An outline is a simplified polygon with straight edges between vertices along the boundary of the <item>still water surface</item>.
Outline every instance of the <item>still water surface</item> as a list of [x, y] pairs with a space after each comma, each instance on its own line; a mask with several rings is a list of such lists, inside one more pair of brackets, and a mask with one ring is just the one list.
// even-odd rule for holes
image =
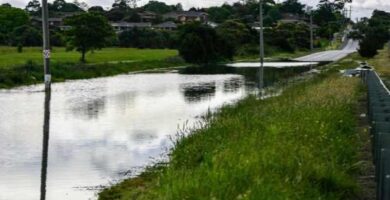
[[[123, 172], [145, 166], [163, 155], [172, 144], [171, 137], [177, 133], [178, 127], [186, 123], [190, 126], [198, 121], [209, 110], [214, 111], [223, 105], [233, 103], [256, 91], [256, 70], [226, 68], [209, 71], [188, 68], [184, 70], [162, 73], [134, 74], [103, 78], [56, 83], [52, 86], [49, 151], [47, 173], [46, 200], [77, 200], [96, 199], [97, 188], [123, 178]], [[0, 200], [34, 200], [40, 198], [44, 101], [43, 84], [9, 90], [0, 90]], [[266, 84], [270, 85], [276, 81], [306, 69], [268, 69]]]

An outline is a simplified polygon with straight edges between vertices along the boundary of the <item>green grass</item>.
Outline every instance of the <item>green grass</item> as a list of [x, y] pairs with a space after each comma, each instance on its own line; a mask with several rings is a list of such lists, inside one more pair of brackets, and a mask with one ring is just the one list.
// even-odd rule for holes
[[[267, 55], [266, 54], [265, 60], [268, 61], [278, 61], [291, 59], [307, 55], [313, 53], [309, 51], [300, 51], [290, 52], [276, 51]], [[258, 61], [259, 59], [259, 55], [246, 55], [244, 56], [237, 56], [233, 59], [236, 61]]]
[[[93, 53], [89, 52], [86, 57], [88, 63], [99, 64], [107, 62], [134, 61], [142, 61], [161, 60], [170, 57], [179, 55], [176, 50], [160, 49], [144, 49], [122, 48], [105, 48], [98, 51], [94, 51]], [[36, 63], [41, 64], [43, 59], [42, 58], [42, 52], [41, 48], [32, 47], [24, 48], [22, 53], [18, 53], [16, 47], [0, 47], [0, 68], [7, 68], [16, 66], [24, 64], [28, 61], [32, 61]], [[68, 52], [63, 48], [53, 48], [52, 53], [51, 59], [54, 64], [63, 63], [78, 63], [80, 59], [80, 53], [73, 51]]]
[[[116, 48], [108, 48], [92, 53], [88, 53], [87, 58], [87, 63], [84, 64], [79, 62], [80, 54], [74, 51], [70, 52], [66, 52], [64, 48], [54, 48], [52, 55], [51, 69], [53, 81], [56, 82], [72, 79], [82, 79], [109, 76], [125, 73], [144, 70], [165, 68], [174, 67], [185, 65], [184, 61], [177, 56], [178, 52], [174, 50], [158, 49], [160, 50], [144, 49]], [[0, 88], [9, 88], [22, 85], [34, 84], [43, 82], [43, 71], [41, 50], [38, 48], [25, 48], [23, 53], [18, 53], [14, 47], [0, 47]]]
[[360, 169], [360, 150], [366, 141], [359, 139], [357, 132], [357, 124], [356, 109], [362, 90], [359, 80], [354, 78], [342, 78], [335, 74], [334, 70], [347, 67], [355, 63], [351, 57], [333, 66], [334, 68], [328, 72], [315, 78], [288, 89], [280, 96], [261, 101], [253, 97], [248, 98], [233, 106], [225, 106], [219, 113], [208, 117], [205, 127], [192, 131], [188, 137], [181, 137], [175, 145], [170, 154], [170, 162], [165, 165], [157, 165], [147, 169], [141, 176], [123, 182], [101, 192], [99, 200], [156, 199], [174, 200], [179, 199], [250, 199], [257, 200], [270, 199], [274, 200], [294, 199], [298, 200], [327, 199], [356, 199], [360, 190], [356, 178]]
[[390, 51], [387, 47], [381, 50], [380, 50], [378, 55], [371, 59], [366, 59], [367, 62], [374, 67], [386, 84], [386, 85], [390, 86]]

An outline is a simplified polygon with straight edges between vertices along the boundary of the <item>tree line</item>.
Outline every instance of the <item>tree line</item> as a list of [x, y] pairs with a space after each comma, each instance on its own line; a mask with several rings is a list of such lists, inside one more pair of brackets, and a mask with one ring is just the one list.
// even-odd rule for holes
[[[69, 50], [75, 49], [81, 52], [83, 61], [85, 61], [85, 53], [91, 50], [102, 48], [106, 46], [133, 47], [138, 48], [168, 48], [179, 49], [180, 53], [188, 62], [199, 63], [207, 63], [231, 59], [236, 55], [256, 55], [258, 51], [258, 31], [254, 28], [258, 22], [259, 5], [257, 0], [245, 0], [212, 8], [191, 8], [190, 11], [204, 12], [208, 14], [209, 20], [219, 24], [215, 29], [203, 23], [192, 23], [180, 25], [177, 30], [160, 30], [135, 28], [115, 34], [109, 22], [125, 21], [130, 22], [140, 22], [139, 13], [147, 11], [156, 13], [157, 17], [151, 23], [160, 23], [164, 21], [162, 15], [166, 13], [183, 11], [181, 4], [171, 5], [156, 1], [150, 1], [141, 7], [137, 5], [138, 0], [115, 0], [109, 11], [99, 6], [88, 7], [85, 3], [76, 1], [69, 3], [64, 0], [56, 0], [49, 4], [49, 16], [65, 16], [69, 13], [74, 13], [64, 20], [65, 25], [70, 26], [70, 30], [51, 29], [50, 39], [52, 46], [66, 46]], [[293, 52], [297, 50], [304, 50], [310, 48], [310, 27], [308, 23], [309, 15], [313, 15], [314, 22], [317, 26], [315, 41], [317, 47], [321, 46], [321, 41], [331, 39], [335, 33], [343, 29], [348, 19], [343, 14], [344, 5], [351, 0], [321, 0], [317, 7], [310, 12], [305, 5], [296, 0], [288, 0], [278, 4], [272, 0], [264, 0], [264, 19], [266, 43], [266, 53], [273, 51], [286, 51]], [[20, 51], [23, 46], [40, 46], [42, 42], [42, 36], [40, 24], [33, 21], [41, 16], [41, 6], [38, 0], [31, 0], [24, 9], [15, 8], [8, 4], [0, 5], [0, 45], [10, 45], [17, 46]], [[298, 18], [297, 22], [291, 23], [280, 23], [285, 14]]]
[[386, 43], [390, 40], [390, 13], [383, 11], [375, 10], [371, 18], [363, 18], [353, 26], [354, 30], [350, 33], [350, 37], [360, 41], [359, 54], [364, 57], [371, 58], [378, 54], [378, 50], [383, 48]]

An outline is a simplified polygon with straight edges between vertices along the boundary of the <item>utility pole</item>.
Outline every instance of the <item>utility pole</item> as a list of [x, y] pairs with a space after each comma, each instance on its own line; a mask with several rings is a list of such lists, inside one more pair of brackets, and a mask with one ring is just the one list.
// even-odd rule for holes
[[43, 49], [44, 69], [44, 73], [45, 89], [46, 91], [50, 89], [51, 87], [51, 79], [50, 60], [50, 53], [51, 55], [50, 46], [49, 26], [48, 21], [48, 5], [47, 0], [42, 0], [42, 18], [43, 38]]
[[48, 157], [49, 147], [49, 141], [50, 119], [50, 111], [51, 89], [51, 82], [50, 59], [50, 39], [49, 35], [48, 12], [48, 7], [47, 0], [42, 0], [42, 17], [43, 39], [43, 48], [44, 70], [45, 94], [44, 120], [43, 133], [42, 163], [41, 170], [41, 193], [40, 200], [46, 200], [46, 192], [47, 170]]
[[314, 49], [314, 38], [313, 23], [313, 15], [311, 11], [310, 14], [310, 48], [312, 52]]
[[259, 78], [259, 88], [261, 93], [264, 86], [264, 35], [263, 17], [263, 0], [259, 0], [259, 16], [260, 34], [259, 40], [260, 54], [260, 61]]
[[313, 51], [314, 49], [314, 37], [313, 22], [313, 16], [312, 7], [308, 6], [307, 9], [307, 11], [310, 16], [310, 50]]

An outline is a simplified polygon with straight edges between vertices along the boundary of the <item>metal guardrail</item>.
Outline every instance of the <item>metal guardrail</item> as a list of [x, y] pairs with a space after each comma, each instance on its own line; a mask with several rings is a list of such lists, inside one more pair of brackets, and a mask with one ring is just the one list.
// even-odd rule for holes
[[368, 116], [370, 121], [371, 127], [370, 133], [372, 138], [373, 146], [373, 153], [374, 163], [376, 171], [377, 193], [377, 200], [390, 200], [390, 92], [384, 84], [378, 75], [375, 71], [362, 71], [361, 74], [363, 80], [368, 88]]

